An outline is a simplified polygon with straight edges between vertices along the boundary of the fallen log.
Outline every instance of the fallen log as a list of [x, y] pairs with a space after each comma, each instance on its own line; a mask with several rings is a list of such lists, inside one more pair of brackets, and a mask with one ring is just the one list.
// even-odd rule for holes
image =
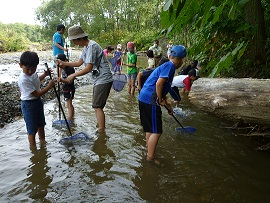
[[254, 124], [263, 126], [270, 127], [270, 80], [268, 79], [232, 78], [200, 78], [193, 83], [191, 91], [189, 94], [189, 100], [195, 105], [199, 108], [205, 111], [230, 120], [237, 121], [242, 121], [245, 123]]

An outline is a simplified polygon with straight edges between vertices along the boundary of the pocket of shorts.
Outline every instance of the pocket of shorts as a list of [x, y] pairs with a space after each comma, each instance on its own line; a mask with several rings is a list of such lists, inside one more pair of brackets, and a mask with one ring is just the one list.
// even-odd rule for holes
[[29, 109], [33, 106], [32, 102], [22, 102], [22, 109], [26, 110]]

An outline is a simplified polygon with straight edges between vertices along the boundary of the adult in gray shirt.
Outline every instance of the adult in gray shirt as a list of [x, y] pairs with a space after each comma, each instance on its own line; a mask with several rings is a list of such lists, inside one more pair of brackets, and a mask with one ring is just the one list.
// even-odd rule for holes
[[74, 81], [75, 77], [81, 76], [90, 73], [92, 76], [94, 82], [92, 107], [95, 109], [96, 119], [97, 119], [98, 133], [105, 133], [105, 115], [103, 109], [104, 108], [112, 86], [113, 78], [108, 62], [105, 55], [104, 56], [103, 50], [99, 44], [92, 40], [88, 39], [88, 34], [86, 34], [80, 26], [75, 25], [68, 29], [68, 36], [69, 40], [72, 40], [74, 44], [78, 45], [81, 47], [83, 47], [81, 56], [77, 62], [64, 62], [60, 60], [57, 60], [57, 64], [58, 63], [68, 66], [78, 67], [84, 64], [85, 68], [68, 76], [66, 79], [67, 82], [70, 83]]

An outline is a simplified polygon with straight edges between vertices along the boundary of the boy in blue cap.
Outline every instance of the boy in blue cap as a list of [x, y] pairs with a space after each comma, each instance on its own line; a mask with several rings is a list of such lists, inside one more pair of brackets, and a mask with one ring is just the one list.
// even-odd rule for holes
[[181, 45], [177, 45], [172, 48], [170, 55], [170, 61], [167, 62], [156, 68], [148, 78], [144, 84], [140, 92], [138, 100], [139, 100], [139, 105], [141, 125], [143, 126], [143, 129], [146, 134], [147, 156], [147, 161], [154, 161], [157, 163], [154, 159], [154, 155], [159, 138], [163, 132], [162, 125], [162, 115], [161, 106], [166, 105], [169, 110], [168, 114], [172, 114], [172, 108], [167, 99], [166, 95], [170, 91], [175, 71], [178, 68], [182, 65], [186, 56], [186, 48]]

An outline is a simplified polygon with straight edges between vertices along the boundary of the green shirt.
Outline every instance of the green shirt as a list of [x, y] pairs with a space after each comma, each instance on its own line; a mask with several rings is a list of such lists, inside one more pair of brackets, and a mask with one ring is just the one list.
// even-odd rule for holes
[[[136, 65], [137, 60], [137, 56], [134, 52], [132, 55], [129, 51], [127, 54], [127, 64], [134, 64]], [[133, 74], [138, 72], [137, 67], [131, 66], [127, 66], [127, 74]]]

